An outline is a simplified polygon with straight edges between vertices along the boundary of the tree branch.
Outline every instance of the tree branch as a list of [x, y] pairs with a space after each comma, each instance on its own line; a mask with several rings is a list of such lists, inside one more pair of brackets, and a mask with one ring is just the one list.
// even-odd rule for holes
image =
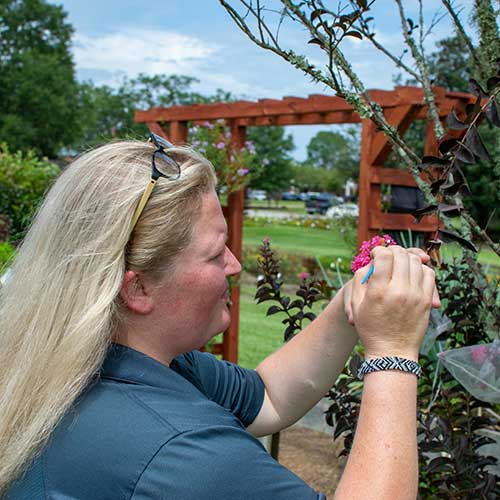
[[465, 31], [456, 11], [449, 0], [442, 0], [443, 5], [444, 5], [451, 17], [455, 25], [457, 32], [467, 47], [475, 65], [480, 68], [481, 64], [476, 50], [474, 47], [470, 38]]
[[406, 18], [401, 0], [395, 0], [399, 11], [405, 41], [410, 50], [421, 75], [420, 81], [421, 81], [424, 92], [425, 99], [428, 106], [428, 115], [433, 120], [435, 133], [438, 138], [444, 135], [444, 130], [439, 117], [439, 112], [435, 101], [435, 97], [432, 89], [427, 66], [425, 62], [424, 55], [419, 51], [415, 42], [411, 35]]

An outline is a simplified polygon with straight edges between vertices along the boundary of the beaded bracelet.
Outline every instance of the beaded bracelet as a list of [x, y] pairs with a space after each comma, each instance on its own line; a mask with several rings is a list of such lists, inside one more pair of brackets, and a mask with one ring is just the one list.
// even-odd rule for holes
[[367, 361], [363, 361], [358, 371], [358, 377], [361, 381], [366, 374], [377, 371], [392, 370], [397, 370], [414, 374], [418, 377], [420, 377], [422, 370], [418, 362], [404, 358], [392, 356], [385, 356], [387, 357], [378, 358]]

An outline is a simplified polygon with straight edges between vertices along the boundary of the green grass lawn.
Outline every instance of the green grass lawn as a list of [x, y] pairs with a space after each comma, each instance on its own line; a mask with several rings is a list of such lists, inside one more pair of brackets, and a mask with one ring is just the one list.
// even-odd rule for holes
[[[278, 349], [283, 343], [284, 326], [281, 322], [286, 316], [282, 314], [277, 314], [267, 317], [266, 312], [269, 306], [276, 303], [269, 301], [257, 305], [254, 298], [256, 286], [251, 284], [249, 280], [243, 280], [240, 291], [240, 319], [239, 342], [239, 358], [238, 363], [242, 366], [248, 368], [254, 368], [267, 356]], [[313, 310], [317, 313], [319, 306]]]
[[254, 298], [256, 287], [249, 284], [242, 284], [240, 291], [240, 319], [239, 342], [239, 364], [244, 367], [249, 368], [254, 368], [267, 356], [279, 348], [283, 343], [283, 330], [280, 315], [274, 315], [266, 318], [266, 311], [271, 302], [260, 304], [256, 304]]
[[[257, 224], [253, 221], [245, 221], [243, 228], [243, 245], [256, 247], [260, 245], [264, 237], [270, 237], [271, 245], [278, 250], [289, 253], [295, 253], [312, 256], [323, 256], [349, 258], [353, 256], [354, 250], [342, 237], [336, 228], [328, 230], [280, 225], [278, 221], [272, 224]], [[479, 261], [483, 264], [491, 266], [500, 273], [500, 259], [491, 249], [482, 249], [479, 254]], [[460, 255], [461, 249], [458, 244], [444, 244], [442, 254], [446, 260]]]
[[276, 224], [263, 225], [259, 225], [244, 223], [243, 232], [243, 246], [260, 246], [264, 237], [269, 237], [271, 241], [271, 245], [277, 249], [289, 253], [296, 253], [313, 256], [351, 257], [353, 250], [349, 246], [342, 238], [339, 232], [335, 230], [322, 230], [318, 229], [288, 226]]

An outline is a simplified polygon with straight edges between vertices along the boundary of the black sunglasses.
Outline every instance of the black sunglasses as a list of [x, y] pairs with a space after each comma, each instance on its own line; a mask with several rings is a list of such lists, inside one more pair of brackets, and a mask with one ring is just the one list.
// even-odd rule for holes
[[146, 204], [150, 197], [154, 187], [157, 181], [160, 177], [164, 177], [170, 180], [175, 180], [179, 179], [181, 171], [180, 166], [175, 160], [168, 155], [166, 151], [174, 147], [172, 143], [151, 132], [147, 142], [151, 142], [158, 148], [153, 152], [152, 159], [152, 171], [150, 180], [133, 215], [131, 227], [132, 232], [139, 218], [143, 211]]

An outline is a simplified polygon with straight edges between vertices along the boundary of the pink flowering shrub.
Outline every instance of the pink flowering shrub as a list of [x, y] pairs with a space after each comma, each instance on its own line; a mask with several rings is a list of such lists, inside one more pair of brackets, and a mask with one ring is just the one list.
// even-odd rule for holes
[[382, 236], [377, 235], [370, 240], [364, 241], [361, 246], [359, 252], [354, 258], [351, 264], [351, 269], [353, 273], [370, 263], [371, 259], [370, 253], [375, 247], [380, 246], [388, 246], [396, 244], [392, 237], [386, 234]]
[[240, 190], [248, 184], [251, 178], [259, 175], [265, 165], [264, 159], [258, 158], [254, 144], [247, 140], [242, 148], [236, 150], [231, 143], [231, 135], [227, 129], [224, 120], [218, 120], [214, 123], [207, 122], [200, 126], [190, 127], [188, 141], [192, 147], [209, 160], [214, 166], [218, 180], [218, 191], [227, 194]]

